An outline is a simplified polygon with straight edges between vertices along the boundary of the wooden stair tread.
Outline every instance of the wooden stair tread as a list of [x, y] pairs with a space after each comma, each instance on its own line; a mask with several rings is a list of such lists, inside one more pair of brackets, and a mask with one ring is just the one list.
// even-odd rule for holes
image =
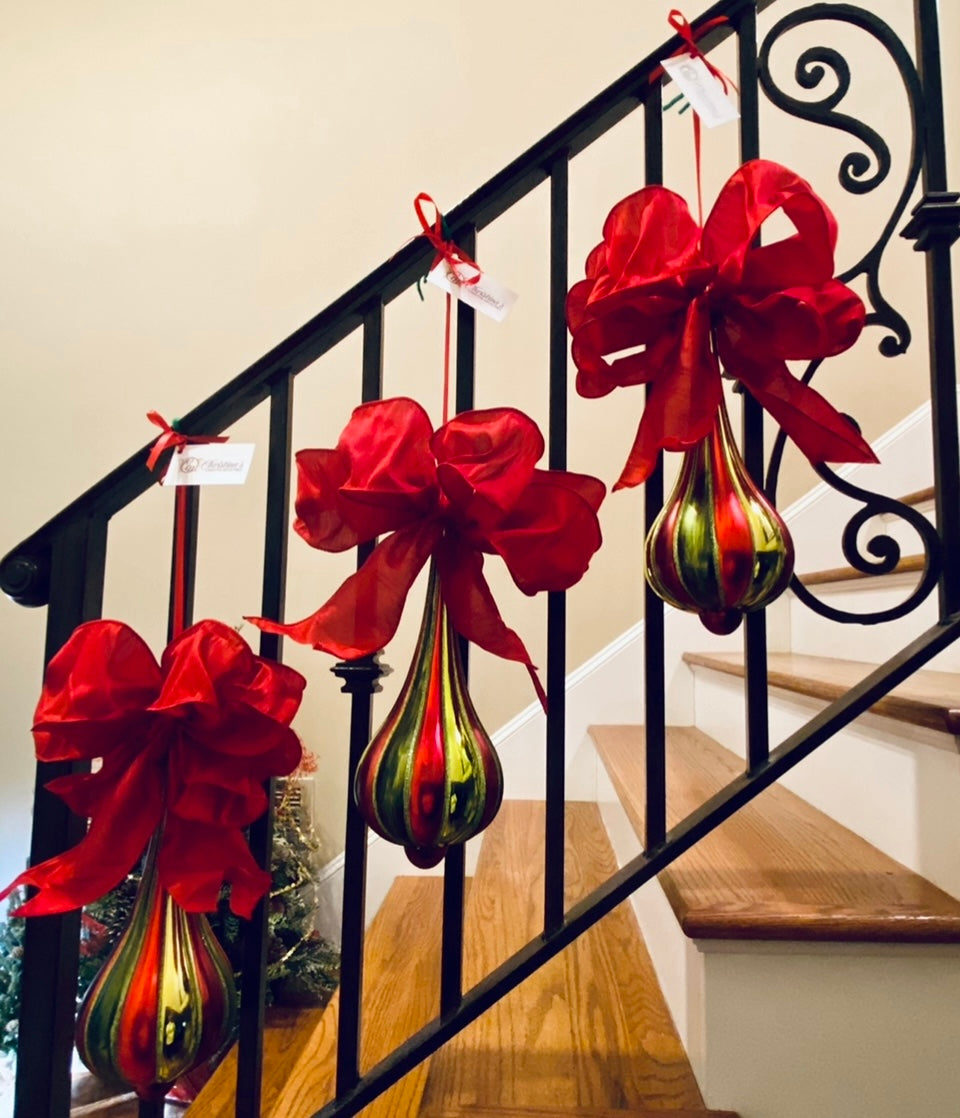
[[[262, 1114], [270, 1114], [280, 1092], [288, 1069], [296, 1063], [314, 1031], [334, 1005], [332, 1000], [325, 1009], [292, 1009], [270, 1013], [263, 1035]], [[191, 1118], [234, 1118], [237, 1066], [237, 1047], [235, 1043], [190, 1107]]]
[[914, 491], [896, 499], [901, 503], [914, 507], [913, 506], [926, 503], [935, 499], [936, 493], [935, 487], [933, 485]]
[[799, 581], [805, 586], [810, 586], [857, 580], [875, 580], [901, 574], [922, 572], [925, 568], [927, 558], [922, 553], [902, 557], [891, 571], [881, 575], [864, 573], [851, 566], [843, 566], [798, 574]]
[[[702, 1099], [663, 999], [631, 908], [624, 904], [490, 1009], [432, 1058], [422, 1111], [423, 1115], [496, 1111], [502, 1116], [526, 1108], [554, 1114], [592, 1113], [592, 1109], [702, 1110]], [[544, 804], [538, 802], [506, 803], [485, 835], [466, 911], [463, 986], [467, 989], [542, 930]], [[568, 803], [567, 807], [566, 876], [568, 901], [582, 896], [617, 869], [596, 804]]]
[[[715, 829], [658, 876], [685, 934], [695, 938], [960, 943], [960, 903], [780, 785], [774, 785]], [[667, 821], [670, 828], [744, 770], [744, 761], [694, 727], [670, 727], [667, 732]], [[595, 726], [590, 732], [637, 834], [643, 836], [645, 772], [643, 728], [634, 726]]]
[[[699, 1109], [668, 1109], [577, 1108], [574, 1118], [738, 1118], [736, 1112]], [[466, 1109], [421, 1113], [421, 1118], [573, 1118], [573, 1112], [562, 1110], [556, 1107], [548, 1108], [518, 1108], [514, 1107], [498, 1108], [471, 1107]]]
[[[960, 674], [921, 669], [870, 708], [872, 712], [904, 722], [954, 734], [960, 733]], [[771, 653], [767, 656], [769, 685], [827, 701], [838, 699], [878, 666], [871, 663], [789, 653]], [[687, 652], [682, 656], [686, 663], [741, 677], [744, 673], [743, 653]]]
[[[440, 938], [443, 881], [441, 877], [398, 877], [365, 936], [363, 1020], [360, 1069], [367, 1070], [436, 1014], [439, 1004]], [[263, 1118], [287, 1118], [314, 1113], [333, 1097], [335, 1077], [338, 993], [324, 1011], [314, 1011], [294, 1022], [291, 1031], [264, 1030]], [[192, 1118], [233, 1118], [236, 1068], [236, 1046], [189, 1109]], [[417, 1113], [428, 1068], [423, 1063], [362, 1112], [368, 1118], [398, 1118]], [[402, 965], [402, 982], [396, 978]]]

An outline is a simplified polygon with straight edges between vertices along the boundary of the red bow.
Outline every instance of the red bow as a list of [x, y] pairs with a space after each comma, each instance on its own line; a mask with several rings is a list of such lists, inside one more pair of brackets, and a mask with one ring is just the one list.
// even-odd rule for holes
[[[668, 15], [668, 22], [671, 27], [684, 42], [671, 57], [687, 54], [693, 58], [701, 59], [709, 72], [719, 81], [724, 91], [727, 92], [728, 85], [737, 90], [735, 83], [710, 61], [697, 45], [698, 41], [709, 31], [716, 27], [729, 22], [727, 16], [718, 16], [702, 23], [694, 30], [680, 9], [672, 9]], [[663, 66], [659, 66], [652, 71], [649, 81], [652, 83], [664, 75]]]
[[[857, 294], [833, 278], [837, 226], [832, 214], [802, 178], [778, 164], [757, 159], [742, 166], [726, 183], [702, 229], [695, 224], [682, 197], [660, 186], [647, 187], [616, 204], [604, 224], [604, 241], [587, 257], [587, 278], [570, 288], [566, 308], [579, 394], [588, 397], [604, 396], [615, 387], [649, 382], [651, 388], [633, 447], [615, 489], [638, 484], [648, 478], [660, 449], [681, 450], [695, 445], [709, 432], [722, 395], [719, 360], [730, 375], [739, 379], [812, 461], [877, 461], [872, 451], [853, 426], [818, 393], [791, 376], [785, 361], [821, 358], [838, 354], [853, 344], [864, 326], [864, 307]], [[790, 238], [761, 247], [753, 243], [763, 221], [781, 209], [797, 230]], [[617, 358], [615, 353], [634, 347], [646, 348]]]
[[263, 813], [268, 803], [262, 784], [268, 777], [290, 773], [300, 761], [301, 747], [289, 724], [299, 707], [305, 680], [291, 668], [256, 657], [233, 628], [205, 619], [170, 642], [158, 664], [144, 642], [127, 626], [117, 621], [95, 621], [79, 626], [48, 666], [34, 727], [37, 757], [43, 762], [103, 759], [98, 772], [60, 777], [46, 785], [78, 814], [91, 817], [87, 836], [70, 850], [22, 873], [0, 896], [21, 885], [35, 885], [42, 891], [18, 910], [18, 915], [41, 915], [74, 909], [107, 893], [131, 870], [157, 826], [164, 826], [158, 860], [161, 883], [186, 911], [215, 910], [223, 881], [231, 884], [232, 911], [247, 918], [272, 880], [254, 862], [241, 830]]
[[164, 451], [173, 448], [179, 450], [190, 444], [198, 444], [221, 443], [228, 441], [228, 436], [187, 436], [169, 424], [157, 411], [147, 412], [147, 418], [155, 425], [161, 428], [161, 434], [151, 448], [147, 461], [147, 468], [152, 471]]
[[520, 636], [505, 625], [482, 573], [484, 553], [501, 555], [516, 584], [526, 593], [567, 589], [581, 578], [602, 540], [596, 513], [606, 491], [602, 482], [586, 475], [534, 468], [545, 447], [535, 422], [510, 407], [462, 413], [434, 432], [426, 411], [412, 399], [398, 398], [362, 405], [354, 411], [335, 448], [299, 451], [296, 531], [314, 548], [339, 552], [390, 531], [359, 570], [314, 615], [291, 625], [251, 618], [256, 625], [349, 660], [381, 649], [395, 633], [408, 590], [429, 557], [435, 557], [446, 607], [457, 632], [484, 649], [527, 666], [542, 702], [545, 697]]
[[[445, 261], [454, 281], [462, 286], [471, 286], [478, 282], [482, 273], [478, 265], [454, 243], [445, 239], [443, 231], [443, 217], [432, 197], [428, 193], [420, 192], [414, 200], [414, 208], [421, 225], [422, 233], [435, 249], [436, 254], [430, 268], [431, 272], [441, 261]], [[435, 214], [433, 223], [427, 222], [422, 203], [429, 203], [434, 209]], [[462, 272], [464, 268], [468, 270], [469, 275]]]

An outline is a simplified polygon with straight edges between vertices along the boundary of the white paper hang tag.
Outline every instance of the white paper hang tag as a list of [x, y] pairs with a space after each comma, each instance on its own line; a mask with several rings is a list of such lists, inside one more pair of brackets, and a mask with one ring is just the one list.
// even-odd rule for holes
[[698, 114], [704, 126], [711, 128], [737, 120], [740, 115], [738, 110], [724, 90], [723, 85], [708, 69], [702, 58], [685, 54], [664, 59], [661, 64], [690, 104], [691, 108]]
[[464, 283], [477, 273], [471, 265], [462, 264], [457, 270], [442, 258], [428, 273], [427, 281], [455, 296], [467, 305], [499, 322], [503, 322], [519, 296], [482, 271], [476, 283]]
[[248, 443], [203, 443], [187, 445], [174, 451], [161, 484], [176, 486], [230, 485], [241, 485], [246, 482], [256, 444]]

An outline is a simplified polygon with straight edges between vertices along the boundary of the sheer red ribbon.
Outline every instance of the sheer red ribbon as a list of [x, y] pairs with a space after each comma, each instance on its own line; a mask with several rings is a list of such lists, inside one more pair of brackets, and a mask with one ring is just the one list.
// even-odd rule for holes
[[152, 411], [147, 414], [148, 421], [161, 428], [161, 434], [151, 448], [147, 461], [147, 468], [152, 471], [164, 451], [173, 448], [179, 449], [190, 444], [222, 443], [228, 441], [228, 436], [188, 436], [172, 427], [157, 411]]
[[412, 399], [398, 398], [358, 406], [334, 448], [299, 451], [296, 531], [313, 547], [336, 553], [390, 532], [365, 562], [314, 615], [290, 625], [253, 617], [254, 624], [348, 660], [382, 649], [396, 631], [407, 594], [418, 573], [431, 556], [436, 560], [443, 597], [454, 627], [464, 637], [496, 655], [525, 664], [542, 703], [546, 698], [521, 637], [505, 625], [483, 574], [484, 554], [500, 555], [518, 587], [529, 596], [543, 590], [566, 590], [581, 578], [601, 540], [597, 511], [606, 491], [602, 482], [588, 475], [534, 468], [544, 450], [543, 438], [534, 421], [510, 407], [464, 412], [434, 431], [425, 410]]
[[96, 621], [79, 626], [48, 666], [34, 726], [37, 758], [46, 762], [103, 760], [99, 771], [61, 777], [46, 785], [77, 814], [91, 818], [86, 836], [77, 846], [22, 873], [0, 896], [26, 884], [41, 891], [18, 910], [20, 916], [44, 915], [77, 908], [107, 893], [132, 869], [154, 831], [163, 823], [159, 863], [160, 882], [186, 911], [215, 910], [223, 882], [231, 884], [231, 909], [247, 919], [272, 880], [254, 861], [241, 831], [268, 808], [264, 780], [292, 772], [301, 758], [301, 745], [289, 725], [300, 704], [305, 679], [292, 669], [256, 656], [233, 628], [205, 619], [170, 642], [158, 664], [146, 644], [127, 626], [117, 621]]
[[[702, 229], [694, 221], [682, 197], [659, 185], [645, 188], [616, 204], [604, 224], [604, 239], [587, 258], [586, 279], [572, 286], [565, 305], [580, 395], [602, 397], [617, 387], [645, 383], [651, 386], [634, 445], [615, 489], [640, 484], [650, 475], [660, 449], [682, 450], [697, 444], [710, 429], [721, 398], [720, 362], [728, 374], [739, 379], [812, 462], [877, 461], [855, 427], [818, 393], [789, 374], [786, 361], [825, 358], [849, 349], [863, 329], [865, 313], [860, 297], [833, 277], [837, 225], [831, 212], [803, 179], [779, 164], [756, 159], [740, 167], [724, 186]], [[754, 240], [764, 220], [782, 210], [797, 231], [785, 240], [759, 247]]]

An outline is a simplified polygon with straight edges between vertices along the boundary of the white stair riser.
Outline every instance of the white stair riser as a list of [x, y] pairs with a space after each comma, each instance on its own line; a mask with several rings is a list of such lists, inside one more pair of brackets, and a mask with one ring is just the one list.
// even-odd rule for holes
[[[886, 514], [873, 518], [866, 524], [860, 534], [861, 545], [864, 552], [866, 543], [875, 535], [889, 536], [899, 544], [902, 556], [920, 554], [923, 550], [921, 537], [909, 522], [902, 517], [891, 514]], [[913, 507], [913, 511], [921, 515], [931, 524], [936, 524], [936, 518], [933, 502], [926, 502]]]
[[[658, 883], [652, 880], [630, 897], [657, 976], [708, 1107], [736, 1109], [744, 1118], [901, 1118], [910, 1114], [953, 1114], [960, 1091], [960, 1065], [953, 1050], [960, 1026], [960, 947], [695, 941], [684, 936]], [[600, 761], [597, 785], [603, 818], [620, 866], [640, 852], [640, 845]]]
[[[796, 653], [879, 663], [938, 621], [938, 597], [936, 589], [917, 608], [904, 617], [877, 625], [846, 624], [824, 618], [789, 593], [791, 650]], [[884, 576], [871, 587], [865, 582], [834, 583], [810, 588], [810, 592], [827, 606], [860, 614], [890, 609], [906, 600], [917, 581], [917, 575]], [[960, 642], [956, 642], [927, 665], [932, 670], [960, 672]]]
[[[955, 737], [867, 713], [841, 731], [783, 778], [784, 785], [883, 851], [955, 896], [960, 896], [960, 754]], [[707, 669], [695, 669], [695, 725], [733, 751], [746, 755], [743, 680]], [[825, 706], [823, 702], [774, 688], [769, 692], [770, 746], [775, 746], [797, 731]]]

